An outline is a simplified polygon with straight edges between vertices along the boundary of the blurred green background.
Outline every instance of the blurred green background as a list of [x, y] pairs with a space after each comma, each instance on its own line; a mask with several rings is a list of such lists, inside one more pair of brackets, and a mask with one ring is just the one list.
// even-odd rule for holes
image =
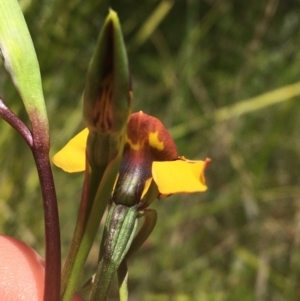
[[[180, 154], [192, 159], [210, 157], [213, 161], [207, 171], [208, 192], [202, 194], [175, 196], [157, 202], [151, 206], [158, 211], [159, 220], [154, 232], [137, 255], [129, 262], [131, 300], [157, 301], [220, 300], [241, 301], [254, 300], [261, 301], [300, 300], [300, 110], [299, 100], [300, 90], [300, 4], [298, 0], [235, 1], [225, 0], [143, 0], [86, 1], [74, 0], [20, 0], [36, 49], [40, 64], [51, 129], [51, 155], [65, 144], [70, 137], [83, 128], [81, 95], [89, 60], [93, 52], [99, 30], [110, 6], [118, 12], [122, 25], [131, 68], [134, 94], [133, 111], [140, 110], [159, 117], [168, 128], [176, 141]], [[0, 232], [21, 238], [43, 254], [44, 234], [41, 196], [36, 172], [31, 154], [24, 142], [4, 121], [0, 121]], [[73, 231], [83, 178], [81, 174], [66, 174], [54, 167], [60, 211], [63, 256], [65, 256]], [[27, 117], [21, 102], [1, 62], [0, 79], [0, 94], [8, 105], [26, 122]], [[88, 262], [90, 270], [94, 267], [97, 255], [96, 243]], [[117, 292], [113, 288], [111, 301]]]

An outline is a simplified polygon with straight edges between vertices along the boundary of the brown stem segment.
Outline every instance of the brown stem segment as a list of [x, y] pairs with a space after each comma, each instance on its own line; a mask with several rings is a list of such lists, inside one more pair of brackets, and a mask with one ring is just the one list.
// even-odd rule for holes
[[26, 125], [9, 109], [5, 104], [1, 98], [0, 99], [0, 117], [13, 127], [23, 138], [32, 150], [33, 143], [32, 134]]
[[45, 260], [46, 264], [45, 271], [45, 278], [44, 301], [60, 301], [60, 286], [61, 262], [60, 239], [59, 219], [58, 214], [57, 201], [54, 183], [49, 157], [49, 141], [48, 132], [45, 136], [42, 126], [32, 132], [28, 128], [4, 103], [0, 97], [0, 117], [13, 127], [23, 138], [30, 148], [33, 154], [39, 177], [43, 200], [45, 228]]
[[46, 243], [45, 252], [45, 260], [46, 264], [45, 269], [45, 280], [44, 301], [60, 301], [60, 290], [61, 268], [60, 234], [58, 212], [56, 195], [53, 177], [49, 159], [48, 153], [42, 152], [33, 147], [32, 151], [35, 160], [40, 182], [42, 193], [44, 208], [45, 232], [45, 239]]

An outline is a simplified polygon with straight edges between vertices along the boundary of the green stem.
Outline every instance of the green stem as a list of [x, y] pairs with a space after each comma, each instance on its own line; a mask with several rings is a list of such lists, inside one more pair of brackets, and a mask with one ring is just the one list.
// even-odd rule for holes
[[[87, 219], [86, 223], [78, 251], [71, 267], [70, 276], [67, 281], [66, 287], [63, 293], [62, 297], [62, 301], [67, 301], [71, 300], [77, 287], [79, 277], [85, 263], [90, 250], [98, 229], [100, 221], [104, 213], [108, 203], [115, 180], [116, 175], [119, 167], [122, 150], [120, 148], [106, 168], [100, 183], [94, 200], [91, 205], [89, 199], [88, 206], [92, 205], [90, 212], [88, 207]], [[91, 183], [89, 187], [91, 188]]]
[[103, 301], [107, 300], [110, 288], [114, 277], [131, 244], [134, 236], [137, 224], [137, 217], [138, 211], [136, 206], [130, 207], [119, 205], [113, 205], [110, 210], [114, 211], [111, 216], [107, 236], [104, 245], [103, 253], [97, 269], [96, 276], [89, 301]]
[[136, 236], [135, 236], [127, 253], [118, 270], [119, 294], [120, 301], [128, 301], [129, 296], [128, 287], [128, 279], [129, 277], [127, 265], [127, 261], [142, 245], [149, 236], [153, 230], [156, 224], [157, 218], [157, 214], [155, 210], [147, 209], [139, 214], [139, 217], [144, 217], [144, 221]]
[[69, 248], [68, 254], [64, 265], [62, 273], [61, 288], [61, 294], [62, 296], [67, 285], [68, 280], [71, 274], [73, 264], [77, 255], [82, 238], [87, 218], [88, 204], [89, 179], [89, 171], [88, 166], [85, 171], [85, 175], [82, 193], [80, 205], [75, 229], [71, 244]]

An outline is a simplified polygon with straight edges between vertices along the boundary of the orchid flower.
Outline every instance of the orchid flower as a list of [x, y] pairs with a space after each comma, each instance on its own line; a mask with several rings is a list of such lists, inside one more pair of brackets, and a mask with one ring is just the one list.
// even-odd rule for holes
[[[118, 200], [118, 196], [126, 196], [130, 205], [133, 198], [135, 203], [143, 202], [142, 200], [153, 181], [156, 185], [159, 197], [167, 196], [172, 194], [181, 193], [203, 192], [208, 189], [205, 183], [204, 171], [210, 159], [202, 161], [191, 161], [179, 156], [178, 155], [175, 143], [162, 123], [156, 118], [146, 114], [141, 111], [131, 114], [127, 127], [126, 137], [122, 159], [114, 190], [113, 197], [114, 201]], [[86, 166], [86, 143], [89, 130], [85, 129], [72, 139], [53, 158], [53, 163], [67, 172], [77, 172], [84, 171]]]

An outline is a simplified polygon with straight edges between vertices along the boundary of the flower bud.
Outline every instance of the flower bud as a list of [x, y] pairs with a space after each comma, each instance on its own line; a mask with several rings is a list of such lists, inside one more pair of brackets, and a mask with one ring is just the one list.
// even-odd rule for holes
[[94, 55], [89, 66], [84, 93], [84, 102], [83, 111], [84, 119], [90, 131], [99, 133], [120, 134], [126, 127], [130, 112], [132, 94], [131, 89], [130, 77], [127, 56], [120, 25], [116, 12], [110, 10], [98, 39]]

